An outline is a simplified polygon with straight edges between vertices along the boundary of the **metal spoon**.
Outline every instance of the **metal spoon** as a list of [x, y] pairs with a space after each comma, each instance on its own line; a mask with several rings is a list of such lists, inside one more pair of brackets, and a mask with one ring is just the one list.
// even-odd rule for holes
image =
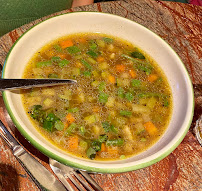
[[68, 79], [0, 79], [0, 91], [10, 89], [26, 89], [34, 87], [39, 87], [50, 86], [66, 84], [74, 84], [78, 82], [76, 80]]

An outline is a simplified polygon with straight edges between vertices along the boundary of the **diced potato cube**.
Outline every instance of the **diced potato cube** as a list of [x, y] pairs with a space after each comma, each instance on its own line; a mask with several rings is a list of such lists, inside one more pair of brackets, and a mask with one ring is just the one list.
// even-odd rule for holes
[[42, 90], [42, 95], [50, 96], [54, 96], [55, 94], [55, 90], [50, 88], [46, 88]]
[[73, 68], [72, 71], [72, 75], [77, 76], [81, 75], [80, 74], [80, 69], [78, 68]]
[[129, 153], [132, 153], [133, 151], [132, 145], [130, 143], [126, 143], [124, 146], [124, 150]]
[[133, 139], [132, 133], [129, 126], [127, 125], [125, 125], [122, 131], [123, 131], [124, 135], [125, 135], [126, 139], [130, 140], [134, 140]]
[[149, 107], [137, 104], [133, 104], [132, 107], [132, 111], [136, 113], [149, 113], [150, 111]]
[[38, 75], [42, 75], [43, 73], [43, 69], [41, 68], [33, 68], [33, 72], [35, 76]]
[[110, 75], [109, 72], [102, 72], [101, 75], [102, 78], [105, 79]]
[[41, 99], [41, 97], [37, 97], [39, 96], [35, 97], [28, 97], [27, 100], [27, 104], [28, 102], [31, 106], [34, 105], [40, 105]]
[[105, 105], [108, 107], [113, 107], [115, 102], [115, 98], [113, 97], [109, 97], [107, 103]]
[[135, 125], [136, 133], [137, 134], [139, 134], [145, 130], [145, 129], [142, 123], [138, 123]]
[[127, 78], [130, 78], [129, 74], [125, 72], [121, 74], [121, 78], [125, 78], [123, 79]]
[[117, 86], [124, 87], [131, 85], [130, 84], [130, 80], [128, 79], [117, 78]]
[[99, 87], [97, 86], [101, 83], [100, 82], [96, 80], [92, 82], [91, 81], [91, 86], [95, 87]]
[[113, 53], [110, 55], [110, 59], [114, 59], [115, 57], [115, 53]]
[[53, 106], [54, 105], [54, 101], [52, 99], [48, 98], [46, 98], [43, 103], [46, 108], [49, 108]]
[[108, 50], [112, 52], [113, 50], [114, 52], [114, 45], [113, 44], [109, 44], [108, 46]]
[[92, 72], [93, 76], [95, 77], [99, 77], [99, 73], [95, 70], [93, 71]]
[[83, 103], [85, 101], [85, 97], [84, 93], [80, 93], [78, 96], [77, 102], [78, 101], [79, 103]]
[[155, 97], [151, 97], [148, 101], [147, 106], [151, 109], [153, 109], [157, 101]]

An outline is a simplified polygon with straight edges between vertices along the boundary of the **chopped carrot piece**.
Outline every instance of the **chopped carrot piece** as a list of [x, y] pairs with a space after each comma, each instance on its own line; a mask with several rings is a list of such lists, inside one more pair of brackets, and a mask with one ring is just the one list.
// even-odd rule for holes
[[100, 107], [98, 106], [94, 106], [92, 110], [94, 111], [92, 112], [99, 113], [100, 111]]
[[146, 130], [150, 135], [154, 135], [157, 131], [157, 127], [150, 121], [145, 123], [144, 122], [144, 126]]
[[65, 131], [68, 127], [69, 126], [68, 122], [64, 122], [64, 129]]
[[118, 72], [122, 72], [125, 71], [125, 65], [119, 64], [117, 66], [116, 64], [116, 69]]
[[158, 78], [159, 77], [155, 74], [150, 74], [148, 77], [148, 81], [151, 82], [153, 82], [157, 80]]
[[108, 154], [113, 155], [111, 156], [118, 155], [118, 149], [115, 147], [107, 147], [107, 150]]
[[108, 78], [108, 80], [109, 82], [114, 84], [115, 82], [116, 84], [116, 80], [114, 76], [110, 75]]
[[136, 72], [133, 70], [129, 70], [129, 73], [132, 78], [135, 78], [136, 76]]
[[99, 56], [98, 58], [97, 56], [97, 61], [99, 62], [103, 62], [105, 60], [104, 57]]
[[61, 58], [61, 59], [65, 59], [66, 57], [66, 55], [64, 54], [58, 54], [57, 56]]
[[60, 44], [61, 48], [65, 49], [66, 48], [72, 46], [73, 46], [73, 44], [72, 40], [64, 40], [66, 41], [61, 41]]
[[86, 43], [86, 39], [85, 38], [81, 38], [77, 40], [81, 43]]
[[69, 124], [70, 123], [71, 124], [72, 123], [76, 120], [75, 119], [71, 113], [68, 113], [66, 116], [66, 118]]
[[107, 149], [105, 143], [102, 143], [101, 146], [101, 152], [106, 152]]
[[78, 136], [70, 136], [68, 140], [68, 143], [69, 149], [73, 150], [77, 149], [79, 144], [79, 140]]

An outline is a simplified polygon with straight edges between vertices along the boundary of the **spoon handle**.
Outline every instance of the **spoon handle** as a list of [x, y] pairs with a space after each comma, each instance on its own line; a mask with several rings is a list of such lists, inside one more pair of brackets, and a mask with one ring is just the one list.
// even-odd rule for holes
[[33, 87], [39, 87], [50, 86], [66, 84], [73, 84], [78, 82], [76, 80], [66, 79], [0, 79], [0, 91], [10, 89], [27, 89]]

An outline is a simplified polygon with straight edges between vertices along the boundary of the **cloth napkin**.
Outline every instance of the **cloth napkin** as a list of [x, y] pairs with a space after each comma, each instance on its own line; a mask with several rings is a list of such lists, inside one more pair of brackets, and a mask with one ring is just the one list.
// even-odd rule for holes
[[55, 12], [62, 11], [62, 10], [70, 8], [72, 4], [72, 0], [0, 0], [0, 36], [14, 29], [39, 18], [50, 14]]

